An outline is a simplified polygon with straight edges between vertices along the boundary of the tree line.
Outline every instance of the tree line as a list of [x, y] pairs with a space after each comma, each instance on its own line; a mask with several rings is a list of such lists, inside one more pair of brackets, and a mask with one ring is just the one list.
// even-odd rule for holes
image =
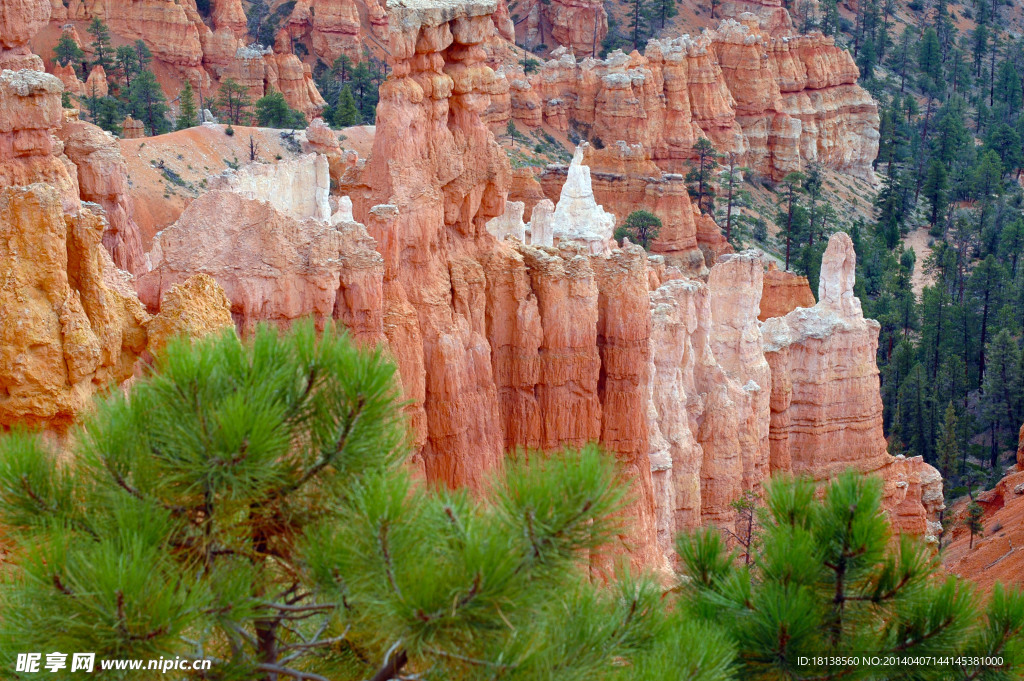
[[[172, 117], [170, 104], [151, 67], [152, 53], [141, 39], [130, 46], [113, 47], [109, 29], [101, 19], [94, 18], [87, 29], [91, 37], [89, 58], [68, 32], [63, 34], [54, 48], [54, 60], [63, 66], [70, 66], [81, 80], [85, 81], [93, 67], [100, 66], [107, 75], [109, 92], [88, 91], [75, 98], [88, 120], [115, 134], [121, 134], [120, 124], [129, 115], [143, 123], [147, 134], [155, 135], [199, 125], [204, 108], [228, 124], [283, 128], [299, 128], [308, 124], [305, 115], [291, 107], [281, 92], [271, 89], [255, 100], [246, 86], [231, 78], [223, 78], [217, 91], [204, 96], [187, 80], [176, 98], [178, 113]], [[378, 88], [387, 73], [383, 63], [367, 54], [356, 65], [346, 56], [339, 57], [329, 69], [318, 61], [316, 83], [328, 103], [323, 112], [324, 120], [337, 127], [374, 123]], [[65, 92], [64, 105], [73, 106], [72, 96]]]

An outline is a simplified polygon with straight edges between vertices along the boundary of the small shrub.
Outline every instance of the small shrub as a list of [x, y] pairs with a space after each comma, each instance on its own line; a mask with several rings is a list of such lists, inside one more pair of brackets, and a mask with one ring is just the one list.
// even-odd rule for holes
[[225, 129], [225, 134], [229, 136], [233, 136], [235, 132], [233, 126], [229, 124]]

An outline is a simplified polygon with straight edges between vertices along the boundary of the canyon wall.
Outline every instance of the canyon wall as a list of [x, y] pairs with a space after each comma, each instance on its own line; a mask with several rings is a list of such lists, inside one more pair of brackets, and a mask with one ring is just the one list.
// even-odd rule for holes
[[[159, 66], [157, 76], [166, 81], [166, 74], [172, 74], [175, 80], [189, 80], [202, 96], [215, 96], [216, 84], [213, 79], [233, 78], [247, 87], [252, 98], [257, 99], [272, 89], [282, 92], [290, 105], [310, 118], [315, 117], [325, 104], [313, 81], [311, 67], [294, 54], [291, 40], [278, 40], [271, 46], [250, 46], [251, 40], [246, 31], [246, 16], [239, 0], [215, 0], [210, 3], [209, 25], [205, 21], [194, 0], [142, 0], [131, 2], [119, 0], [72, 0], [66, 6], [54, 2], [51, 20], [63, 26], [80, 22], [80, 27], [94, 18], [102, 19], [115, 37], [125, 42], [144, 41]], [[347, 30], [345, 21], [355, 11], [353, 2], [318, 2], [323, 15], [311, 28], [312, 42], [326, 59], [340, 50]], [[164, 82], [172, 97], [177, 95], [177, 82]], [[294, 10], [311, 10], [308, 2]], [[287, 37], [288, 23], [280, 35]], [[90, 93], [88, 83], [82, 89]]]
[[858, 70], [850, 54], [821, 34], [774, 37], [762, 30], [754, 14], [740, 14], [740, 22], [730, 19], [698, 36], [649, 41], [644, 54], [615, 52], [603, 60], [580, 59], [560, 49], [532, 75], [512, 78], [507, 111], [493, 114], [493, 124], [503, 126], [509, 115], [526, 125], [537, 125], [539, 120], [566, 132], [572, 129], [598, 146], [622, 142], [641, 145], [659, 167], [668, 172], [681, 172], [693, 155], [692, 146], [699, 137], [708, 137], [720, 153], [735, 153], [743, 164], [774, 180], [814, 162], [865, 178], [873, 178], [871, 163], [877, 154], [879, 121], [876, 102], [857, 84]]
[[[514, 176], [485, 119], [500, 78], [486, 65], [484, 45], [494, 36], [494, 0], [391, 3], [390, 42], [393, 69], [382, 89], [371, 156], [346, 167], [335, 188], [352, 199], [352, 223], [339, 197], [341, 221], [296, 217], [235, 185], [203, 194], [155, 243], [152, 271], [139, 278], [140, 296], [154, 312], [171, 286], [198, 272], [214, 277], [227, 291], [236, 324], [246, 333], [259, 320], [283, 323], [302, 316], [341, 320], [367, 342], [382, 342], [398, 364], [416, 449], [411, 465], [429, 481], [479, 490], [509, 450], [519, 447], [551, 449], [598, 440], [615, 454], [635, 492], [621, 546], [635, 565], [662, 567], [670, 560], [672, 535], [707, 522], [730, 528], [737, 518], [730, 504], [777, 472], [806, 473], [822, 480], [849, 465], [884, 475], [887, 508], [902, 530], [925, 534], [941, 500], [941, 480], [919, 460], [894, 459], [885, 452], [875, 354], [878, 325], [864, 318], [852, 293], [852, 250], [844, 234], [831, 238], [822, 269], [821, 303], [760, 322], [765, 267], [757, 254], [717, 251], [705, 260], [701, 247], [711, 250], [713, 223], [695, 212], [676, 178], [652, 173], [650, 195], [685, 214], [666, 231], [663, 253], [648, 254], [637, 246], [608, 243], [597, 187], [604, 181], [612, 203], [627, 206], [621, 180], [586, 171], [585, 158], [603, 159], [610, 168], [656, 168], [645, 150], [619, 144], [596, 151], [582, 147], [553, 199], [532, 205], [529, 239], [520, 206], [507, 206]], [[683, 268], [695, 252], [706, 280], [688, 277]], [[537, 187], [519, 174], [519, 194], [537, 196]], [[537, 228], [552, 225], [550, 246]], [[315, 183], [281, 183], [311, 192]], [[289, 203], [307, 200], [289, 190]]]
[[132, 288], [130, 275], [116, 265], [143, 267], [144, 262], [136, 228], [132, 220], [123, 160], [113, 137], [90, 124], [78, 121], [73, 110], [61, 111], [62, 82], [56, 77], [36, 70], [4, 71], [0, 75], [0, 430], [19, 424], [63, 433], [88, 404], [92, 395], [128, 379], [147, 347], [149, 324], [178, 329], [178, 319], [167, 319], [175, 304], [155, 320], [145, 311]]

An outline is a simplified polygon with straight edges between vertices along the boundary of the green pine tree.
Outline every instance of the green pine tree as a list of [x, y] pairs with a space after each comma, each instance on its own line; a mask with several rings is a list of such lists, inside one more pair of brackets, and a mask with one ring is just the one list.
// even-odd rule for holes
[[[737, 677], [749, 681], [785, 679], [941, 679], [952, 678], [943, 666], [887, 668], [837, 661], [833, 658], [858, 656], [866, 650], [878, 655], [946, 655], [975, 650], [1004, 656], [1007, 666], [991, 678], [1012, 678], [1024, 664], [1020, 632], [1024, 626], [1024, 594], [996, 587], [985, 606], [971, 587], [943, 573], [929, 548], [906, 535], [895, 541], [881, 510], [882, 480], [851, 471], [828, 484], [821, 500], [812, 481], [775, 478], [766, 487], [756, 553], [751, 567], [726, 550], [722, 535], [712, 527], [682, 536], [677, 544], [684, 575], [684, 608], [696, 618], [725, 627], [738, 649]], [[992, 673], [975, 661], [956, 671], [956, 678], [975, 677]]]
[[157, 135], [166, 132], [169, 127], [166, 115], [169, 110], [163, 92], [152, 71], [144, 70], [137, 74], [128, 91], [129, 102], [133, 116], [144, 123], [150, 135]]
[[713, 215], [714, 207], [713, 201], [714, 193], [714, 188], [712, 183], [715, 169], [718, 165], [717, 158], [717, 153], [711, 141], [705, 137], [699, 137], [692, 148], [696, 155], [696, 163], [691, 165], [691, 169], [686, 176], [685, 181], [692, 185], [689, 192], [696, 200], [697, 207], [703, 212]]
[[629, 214], [625, 221], [615, 230], [614, 237], [618, 241], [627, 237], [633, 242], [642, 246], [645, 250], [649, 250], [652, 243], [658, 237], [662, 224], [661, 219], [649, 211], [643, 210], [636, 210]]
[[185, 85], [179, 95], [179, 113], [176, 122], [176, 128], [180, 130], [198, 125], [198, 114], [193, 89], [190, 81], [186, 81]]
[[83, 70], [82, 65], [85, 58], [85, 53], [68, 33], [62, 33], [60, 38], [54, 48], [54, 58], [56, 62], [63, 66], [71, 65], [80, 79], [84, 79], [86, 75]]
[[108, 27], [99, 17], [94, 17], [86, 30], [92, 35], [93, 39], [90, 45], [94, 57], [91, 66], [101, 66], [105, 72], [110, 72], [114, 55], [114, 51], [111, 45], [111, 40]]
[[964, 525], [968, 530], [970, 534], [969, 549], [973, 549], [973, 544], [975, 537], [982, 537], [984, 530], [982, 519], [984, 515], [984, 510], [982, 506], [973, 500], [969, 503], [964, 520]]
[[231, 78], [225, 78], [221, 83], [216, 104], [231, 124], [239, 125], [249, 120], [249, 109], [252, 105], [252, 101], [249, 96], [247, 88]]
[[346, 84], [341, 90], [334, 118], [334, 124], [338, 127], [347, 127], [357, 125], [361, 122], [361, 115], [357, 105], [350, 86]]
[[952, 486], [954, 481], [959, 480], [961, 456], [959, 440], [959, 420], [953, 403], [949, 401], [944, 415], [940, 437], [937, 446], [937, 461], [945, 484]]
[[265, 127], [282, 128], [291, 128], [302, 127], [306, 125], [305, 117], [299, 112], [290, 107], [281, 92], [271, 89], [256, 102], [254, 107], [258, 125]]
[[730, 681], [734, 647], [715, 625], [682, 618], [680, 607], [668, 608], [658, 581], [621, 573], [612, 585], [590, 583], [587, 560], [623, 532], [620, 515], [628, 498], [616, 461], [594, 446], [548, 454], [513, 454], [487, 484], [487, 496], [424, 486], [401, 464], [411, 445], [392, 365], [381, 349], [363, 349], [330, 326], [319, 334], [310, 320], [282, 333], [263, 326], [244, 344], [230, 332], [192, 344], [176, 339], [159, 352], [151, 372], [133, 385], [130, 399], [115, 390], [88, 413], [68, 452], [56, 452], [41, 437], [20, 431], [0, 437], [0, 520], [11, 555], [0, 594], [0, 664], [11, 670], [16, 653], [34, 649], [94, 651], [98, 658], [206, 658], [218, 679], [324, 679], [491, 678], [525, 681], [547, 678], [572, 681], [660, 681], [681, 676], [692, 681]]

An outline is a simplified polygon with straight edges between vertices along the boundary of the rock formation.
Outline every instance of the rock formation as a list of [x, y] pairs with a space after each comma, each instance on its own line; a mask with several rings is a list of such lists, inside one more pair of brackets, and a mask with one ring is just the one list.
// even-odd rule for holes
[[[322, 201], [312, 199], [318, 219], [283, 212], [307, 200], [317, 183], [295, 183], [291, 178], [234, 180], [199, 197], [155, 242], [152, 271], [139, 278], [140, 297], [155, 310], [164, 292], [196, 273], [206, 273], [225, 288], [235, 322], [245, 331], [260, 320], [282, 323], [303, 315], [340, 320], [364, 340], [384, 343], [398, 365], [416, 447], [412, 465], [432, 482], [481, 489], [488, 474], [514, 446], [549, 449], [597, 440], [615, 454], [634, 490], [624, 545], [635, 565], [663, 566], [674, 532], [706, 522], [729, 526], [736, 518], [730, 504], [745, 490], [756, 490], [773, 471], [805, 472], [821, 480], [849, 465], [884, 475], [887, 508], [901, 528], [925, 534], [930, 515], [941, 503], [941, 480], [923, 461], [888, 457], [881, 434], [881, 406], [874, 358], [878, 324], [864, 319], [852, 290], [853, 254], [847, 237], [834, 236], [822, 268], [821, 303], [759, 324], [764, 266], [754, 253], [727, 254], [712, 220], [695, 212], [674, 178], [654, 175], [650, 195], [671, 211], [690, 209], [665, 235], [666, 253], [697, 254], [713, 264], [705, 282], [687, 278], [666, 254], [649, 255], [635, 244], [618, 248], [607, 242], [615, 222], [594, 199], [601, 177], [588, 171], [581, 149], [558, 192], [559, 206], [542, 199], [531, 206], [529, 239], [519, 206], [507, 205], [513, 173], [487, 126], [491, 95], [503, 93], [483, 48], [494, 35], [496, 0], [395, 0], [388, 5], [392, 72], [381, 88], [376, 133], [370, 158], [347, 167], [336, 187], [351, 198], [352, 223], [343, 196], [335, 200], [337, 224], [322, 221]], [[685, 92], [722, 92], [712, 53], [695, 51], [692, 75], [684, 49], [677, 51]], [[699, 130], [743, 131], [709, 109], [695, 108]], [[610, 116], [633, 105], [606, 94], [595, 110]], [[608, 73], [619, 95], [622, 78], [645, 88], [653, 79]], [[269, 187], [287, 187], [288, 205], [271, 205]], [[639, 169], [652, 158], [646, 147], [631, 162]], [[520, 176], [520, 192], [537, 190]], [[652, 103], [666, 90], [653, 88]]]
[[235, 327], [230, 311], [230, 304], [223, 289], [212, 277], [204, 274], [196, 274], [179, 284], [172, 285], [164, 294], [160, 302], [160, 313], [150, 319], [146, 326], [148, 337], [147, 349], [152, 354], [157, 355], [170, 339], [176, 336], [197, 338]]
[[231, 314], [243, 335], [250, 333], [258, 322], [286, 323], [304, 316], [313, 316], [320, 325], [333, 318], [358, 322], [367, 328], [354, 331], [379, 337], [379, 314], [375, 322], [360, 319], [366, 308], [380, 309], [381, 261], [361, 224], [352, 222], [334, 225], [308, 216], [300, 218], [284, 212], [268, 202], [242, 192], [214, 189], [193, 200], [175, 223], [158, 234], [150, 254], [153, 268], [136, 281], [140, 299], [152, 310], [164, 312], [160, 301], [169, 290], [196, 274], [205, 274], [217, 281], [230, 300]]
[[552, 0], [548, 2], [536, 0], [517, 7], [518, 12], [525, 13], [526, 29], [525, 44], [532, 48], [542, 45], [560, 45], [582, 57], [595, 55], [608, 32], [608, 15], [603, 3], [595, 0]]
[[544, 13], [551, 26], [551, 37], [560, 45], [565, 46], [581, 57], [594, 56], [608, 32], [607, 13], [603, 2], [596, 0], [552, 0], [549, 4], [542, 3]]
[[[662, 228], [651, 248], [652, 252], [664, 255], [667, 263], [690, 275], [706, 274], [705, 265], [713, 264], [717, 255], [731, 251], [717, 225], [709, 218], [703, 218], [689, 198], [688, 189], [682, 175], [662, 172], [651, 160], [647, 151], [639, 144], [628, 145], [621, 141], [599, 150], [585, 144], [583, 162], [589, 169], [595, 200], [615, 214], [620, 224], [631, 212], [643, 208], [662, 219]], [[551, 164], [541, 173], [539, 185], [549, 198], [559, 198], [569, 172], [568, 166]]]
[[55, 77], [38, 71], [23, 70], [19, 71], [3, 71], [0, 75], [0, 187], [31, 184], [39, 182], [53, 186], [59, 193], [64, 209], [69, 212], [77, 212], [80, 200], [75, 168], [63, 154], [63, 144], [51, 135], [62, 123], [61, 93], [63, 84]]
[[758, 317], [762, 322], [772, 317], [782, 317], [798, 307], [808, 308], [814, 306], [816, 302], [806, 277], [778, 269], [774, 262], [770, 262], [764, 276], [764, 280], [760, 303], [760, 312]]
[[533, 74], [511, 87], [508, 114], [492, 116], [493, 125], [503, 125], [508, 116], [534, 126], [538, 109], [545, 122], [567, 132], [572, 119], [579, 134], [607, 145], [620, 141], [640, 145], [665, 172], [680, 172], [698, 137], [709, 137], [720, 152], [735, 152], [746, 166], [777, 179], [814, 161], [864, 178], [872, 178], [871, 162], [877, 154], [879, 121], [875, 101], [856, 83], [858, 72], [850, 54], [819, 33], [775, 38], [761, 31], [754, 16], [747, 13], [699, 36], [650, 41], [644, 55], [614, 52], [606, 60], [576, 59], [570, 52], [558, 51]]
[[277, 210], [299, 220], [310, 218], [322, 222], [328, 221], [332, 213], [329, 203], [330, 181], [328, 160], [324, 155], [310, 153], [301, 157], [271, 164], [253, 163], [237, 170], [230, 169], [210, 179], [208, 186], [210, 190], [221, 190], [233, 192], [251, 199], [267, 202]]
[[133, 220], [126, 165], [117, 140], [109, 133], [92, 124], [79, 120], [76, 112], [68, 109], [56, 134], [64, 144], [64, 153], [73, 162], [76, 169], [81, 199], [99, 204], [103, 207], [107, 221], [103, 236], [103, 244], [110, 253], [116, 266], [136, 275], [146, 270], [146, 263], [139, 228]]
[[50, 0], [5, 0], [0, 6], [0, 70], [18, 70], [25, 69], [39, 71], [43, 71], [43, 61], [33, 53], [28, 45], [30, 39], [47, 24], [50, 18], [51, 9]]
[[119, 288], [107, 251], [100, 245], [105, 223], [86, 204], [66, 215], [61, 195], [53, 186], [38, 183], [25, 186], [11, 186], [0, 190], [0, 310], [0, 427], [16, 423], [62, 430], [70, 425], [95, 391], [130, 377], [136, 357], [146, 348], [146, 313], [130, 289]]
[[[853, 294], [855, 257], [852, 241], [844, 232], [832, 236], [822, 262], [817, 305], [811, 308], [796, 308], [784, 317], [769, 318], [762, 326], [766, 359], [771, 367], [771, 469], [810, 475], [816, 479], [826, 479], [848, 468], [879, 474], [886, 480], [886, 506], [898, 526], [911, 531], [934, 533], [918, 498], [935, 508], [941, 506], [941, 476], [918, 457], [909, 460], [889, 456], [882, 426], [878, 371], [875, 360], [880, 325], [876, 321], [863, 318], [860, 302]], [[906, 491], [909, 484], [918, 485], [920, 493]], [[909, 498], [915, 508], [903, 508], [903, 502]]]
[[551, 219], [554, 237], [558, 243], [575, 241], [585, 245], [589, 252], [593, 254], [609, 252], [617, 218], [596, 203], [591, 184], [589, 167], [582, 164], [584, 147], [578, 147], [568, 169], [566, 180], [562, 187], [560, 196]]
[[135, 119], [129, 115], [126, 117], [121, 126], [122, 131], [121, 138], [124, 139], [136, 139], [145, 137], [145, 127], [143, 122]]
[[[73, 0], [53, 16], [58, 21], [89, 21], [95, 17], [103, 18], [114, 36], [127, 43], [142, 40], [165, 69], [158, 70], [158, 74], [170, 73], [178, 81], [189, 80], [200, 92], [211, 93], [217, 88], [214, 79], [233, 78], [249, 88], [249, 94], [255, 99], [261, 97], [271, 88], [282, 92], [290, 105], [312, 120], [325, 104], [313, 81], [311, 67], [292, 54], [290, 40], [286, 40], [282, 50], [276, 50], [273, 46], [251, 48], [246, 26], [246, 17], [240, 0], [212, 0], [209, 26], [198, 10], [195, 1], [139, 0], [128, 2], [117, 0]], [[313, 4], [322, 5], [323, 19], [313, 23], [314, 44], [325, 46], [324, 59], [331, 52], [335, 41], [327, 36], [333, 35], [332, 6], [356, 6], [344, 0], [325, 0]], [[42, 2], [50, 7], [46, 0], [18, 0], [26, 5]], [[97, 73], [95, 81], [98, 89], [104, 84]], [[84, 87], [86, 94], [90, 91], [88, 82]]]
[[285, 29], [291, 39], [307, 39], [312, 53], [329, 66], [341, 55], [346, 55], [355, 62], [361, 58], [362, 48], [361, 40], [362, 32], [358, 7], [354, 0], [299, 0], [296, 4], [285, 24]]
[[109, 90], [106, 74], [102, 66], [97, 65], [91, 70], [83, 87], [83, 92], [86, 97], [107, 97]]

